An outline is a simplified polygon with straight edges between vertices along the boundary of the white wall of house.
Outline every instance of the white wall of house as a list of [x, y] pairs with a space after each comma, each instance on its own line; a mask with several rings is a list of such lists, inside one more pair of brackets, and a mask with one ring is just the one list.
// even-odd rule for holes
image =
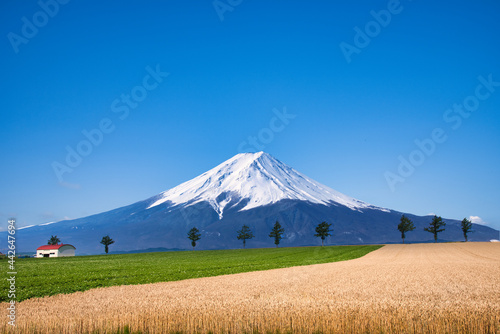
[[37, 257], [47, 257], [60, 257], [75, 256], [75, 248], [66, 244], [58, 249], [42, 250], [37, 250]]
[[37, 250], [37, 257], [46, 257], [44, 256], [48, 255], [48, 257], [57, 257], [58, 250]]

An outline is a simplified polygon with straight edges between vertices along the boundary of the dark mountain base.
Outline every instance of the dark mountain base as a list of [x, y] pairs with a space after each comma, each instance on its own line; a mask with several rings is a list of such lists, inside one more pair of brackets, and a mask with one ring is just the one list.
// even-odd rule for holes
[[[23, 229], [17, 231], [17, 251], [35, 253], [36, 248], [46, 243], [51, 235], [57, 235], [63, 243], [75, 245], [77, 255], [103, 253], [104, 247], [99, 243], [102, 237], [108, 234], [116, 241], [109, 249], [113, 252], [125, 252], [149, 249], [191, 249], [191, 244], [187, 237], [187, 231], [195, 225], [201, 232], [202, 237], [197, 243], [197, 249], [216, 249], [241, 248], [243, 243], [236, 238], [237, 232], [244, 223], [250, 227], [256, 237], [246, 242], [248, 248], [274, 247], [273, 239], [268, 236], [277, 219], [285, 229], [285, 235], [279, 246], [286, 247], [320, 245], [321, 239], [314, 237], [316, 224], [325, 221], [333, 224], [333, 234], [325, 241], [330, 245], [401, 243], [401, 233], [396, 229], [402, 213], [394, 211], [387, 212], [375, 209], [366, 209], [362, 211], [355, 211], [341, 205], [332, 205], [328, 206], [295, 200], [283, 200], [277, 203], [249, 210], [239, 211], [246, 203], [230, 203], [226, 206], [222, 220], [208, 203], [204, 202], [188, 206], [180, 206], [174, 207], [168, 202], [149, 209], [149, 200], [107, 212], [79, 219]], [[429, 216], [423, 217], [406, 214], [415, 224], [417, 230], [407, 233], [406, 243], [433, 242], [433, 235], [423, 230], [433, 218]], [[463, 234], [460, 228], [460, 221], [446, 219], [446, 230], [439, 234], [439, 242], [456, 241], [463, 241]], [[499, 231], [485, 226], [473, 224], [474, 232], [469, 234], [469, 241], [488, 241], [492, 239], [499, 239]], [[6, 249], [7, 232], [2, 232], [2, 249]]]

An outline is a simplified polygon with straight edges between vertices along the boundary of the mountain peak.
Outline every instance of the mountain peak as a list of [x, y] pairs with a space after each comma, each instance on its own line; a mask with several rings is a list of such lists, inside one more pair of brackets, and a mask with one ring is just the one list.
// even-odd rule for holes
[[327, 205], [341, 205], [346, 206], [353, 210], [358, 210], [364, 208], [378, 208], [340, 193], [311, 179], [278, 160], [269, 154], [261, 151], [256, 153], [242, 153], [238, 154], [212, 169], [191, 180], [154, 197], [152, 203], [148, 208], [169, 202], [174, 205], [190, 205], [204, 201], [210, 204], [222, 220], [224, 208], [231, 202], [239, 203], [243, 200], [248, 200], [242, 210], [246, 210], [265, 205], [272, 204], [284, 199], [305, 201]]

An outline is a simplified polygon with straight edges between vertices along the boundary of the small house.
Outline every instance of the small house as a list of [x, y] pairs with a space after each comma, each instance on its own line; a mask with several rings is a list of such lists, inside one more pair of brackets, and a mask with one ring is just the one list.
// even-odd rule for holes
[[75, 256], [75, 250], [76, 248], [72, 245], [68, 244], [64, 244], [60, 243], [62, 244], [50, 245], [45, 245], [38, 247], [36, 253], [36, 257], [40, 258], [45, 257], [58, 257]]

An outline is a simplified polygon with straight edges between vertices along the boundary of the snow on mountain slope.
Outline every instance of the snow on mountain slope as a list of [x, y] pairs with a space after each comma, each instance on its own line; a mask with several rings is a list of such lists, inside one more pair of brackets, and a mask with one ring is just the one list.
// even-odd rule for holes
[[[385, 211], [389, 210], [373, 206], [340, 193], [309, 178], [264, 152], [256, 153], [243, 153], [235, 156], [214, 168], [195, 178], [160, 194], [156, 197], [156, 201], [151, 204], [148, 209], [169, 201], [175, 205], [184, 204], [190, 205], [206, 200], [222, 218], [225, 206], [233, 199], [238, 200], [239, 204], [244, 198], [250, 201], [240, 210], [246, 210], [288, 199], [307, 201], [324, 205], [337, 204], [346, 206], [353, 210], [368, 208], [377, 209]], [[219, 197], [222, 193], [227, 196]]]

